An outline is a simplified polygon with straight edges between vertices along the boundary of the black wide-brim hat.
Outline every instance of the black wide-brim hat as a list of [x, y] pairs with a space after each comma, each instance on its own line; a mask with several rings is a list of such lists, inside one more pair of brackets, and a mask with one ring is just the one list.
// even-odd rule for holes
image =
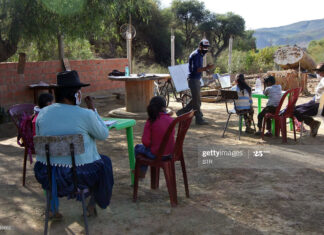
[[57, 74], [57, 87], [83, 87], [91, 85], [89, 84], [85, 84], [80, 82], [79, 76], [77, 72], [78, 71], [73, 70], [71, 71], [67, 71], [61, 72]]

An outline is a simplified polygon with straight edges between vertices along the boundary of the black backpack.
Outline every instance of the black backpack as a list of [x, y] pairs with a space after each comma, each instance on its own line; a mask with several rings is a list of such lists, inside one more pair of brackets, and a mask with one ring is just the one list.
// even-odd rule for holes
[[117, 70], [113, 70], [110, 74], [109, 72], [109, 76], [125, 76], [125, 72], [122, 72]]

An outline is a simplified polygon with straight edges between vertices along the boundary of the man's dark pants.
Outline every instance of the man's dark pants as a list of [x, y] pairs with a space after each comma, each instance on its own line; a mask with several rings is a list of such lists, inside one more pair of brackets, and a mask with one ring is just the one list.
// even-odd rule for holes
[[191, 91], [192, 98], [190, 102], [182, 109], [178, 112], [184, 113], [188, 112], [192, 110], [196, 110], [195, 114], [196, 120], [201, 120], [203, 115], [202, 114], [200, 107], [201, 105], [201, 99], [200, 90], [201, 86], [200, 79], [190, 79], [189, 77], [188, 82], [188, 84]]
[[[274, 114], [276, 110], [276, 107], [272, 106], [266, 106], [258, 115], [258, 123], [257, 125], [260, 130], [262, 127], [262, 125], [263, 119], [266, 114], [266, 113], [270, 113]], [[269, 131], [271, 131], [271, 121], [272, 120], [268, 119], [266, 125], [266, 129]]]
[[301, 122], [303, 121], [305, 124], [309, 125], [313, 122], [313, 118], [310, 116], [316, 116], [318, 112], [319, 104], [314, 102], [316, 101], [312, 100], [307, 103], [302, 104], [295, 107], [294, 115], [300, 123]]

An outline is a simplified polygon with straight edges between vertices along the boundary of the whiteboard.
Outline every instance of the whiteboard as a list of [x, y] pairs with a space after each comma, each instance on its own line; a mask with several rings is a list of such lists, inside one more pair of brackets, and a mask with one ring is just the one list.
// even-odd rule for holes
[[[184, 91], [189, 89], [187, 78], [188, 78], [189, 70], [189, 64], [187, 63], [188, 64], [184, 64], [173, 66], [169, 66], [168, 68], [176, 90], [178, 92]], [[202, 78], [201, 80], [200, 78], [201, 86], [205, 85], [204, 84]]]

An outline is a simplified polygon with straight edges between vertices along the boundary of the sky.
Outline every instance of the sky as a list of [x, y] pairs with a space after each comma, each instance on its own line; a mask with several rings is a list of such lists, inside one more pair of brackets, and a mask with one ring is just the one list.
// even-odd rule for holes
[[[244, 18], [246, 27], [247, 30], [262, 28], [276, 27], [307, 20], [322, 19], [324, 18], [324, 0], [252, 0], [225, 0], [221, 1], [217, 0], [199, 0], [205, 3], [205, 8], [212, 12], [222, 14], [229, 12], [232, 12], [239, 15]], [[171, 6], [172, 0], [160, 0], [162, 8]]]

